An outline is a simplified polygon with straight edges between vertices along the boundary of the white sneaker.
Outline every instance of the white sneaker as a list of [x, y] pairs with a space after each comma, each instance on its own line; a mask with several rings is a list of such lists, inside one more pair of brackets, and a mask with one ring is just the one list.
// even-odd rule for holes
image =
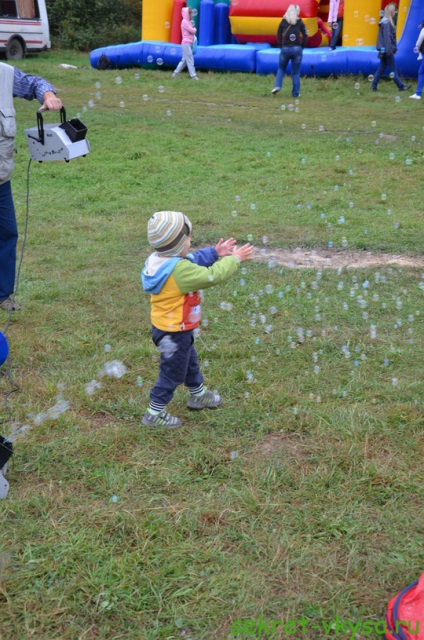
[[199, 77], [198, 79], [197, 75], [193, 76], [190, 78], [194, 80], [199, 80]]
[[418, 94], [414, 94], [408, 97], [411, 97], [409, 98], [420, 100], [421, 98], [421, 96], [416, 95]]
[[280, 88], [278, 87], [274, 87], [272, 91], [270, 92], [273, 94], [275, 94], [279, 92], [280, 90]]
[[178, 74], [174, 72], [172, 75], [172, 78], [177, 78], [178, 76]]

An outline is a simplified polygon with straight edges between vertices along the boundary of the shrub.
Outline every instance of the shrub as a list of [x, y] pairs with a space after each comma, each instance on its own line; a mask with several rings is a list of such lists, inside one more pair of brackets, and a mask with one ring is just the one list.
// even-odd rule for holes
[[47, 5], [52, 41], [54, 46], [85, 51], [102, 46], [139, 40], [141, 28], [141, 0], [97, 0], [87, 3], [83, 0], [47, 0]]

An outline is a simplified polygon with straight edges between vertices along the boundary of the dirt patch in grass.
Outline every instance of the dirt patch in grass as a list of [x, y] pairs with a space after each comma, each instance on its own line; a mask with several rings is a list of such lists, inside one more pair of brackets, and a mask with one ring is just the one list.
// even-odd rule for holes
[[312, 250], [297, 248], [293, 250], [279, 249], [255, 249], [254, 256], [255, 260], [266, 262], [272, 261], [279, 265], [294, 268], [311, 268], [334, 269], [341, 268], [354, 269], [372, 267], [383, 265], [394, 265], [398, 266], [420, 268], [424, 267], [424, 256], [412, 256], [382, 253], [375, 253], [363, 251], [335, 250]]
[[305, 457], [305, 445], [299, 438], [289, 437], [287, 435], [279, 433], [272, 433], [267, 436], [259, 446], [258, 450], [265, 456], [271, 455], [279, 452], [283, 452], [290, 457], [301, 459]]

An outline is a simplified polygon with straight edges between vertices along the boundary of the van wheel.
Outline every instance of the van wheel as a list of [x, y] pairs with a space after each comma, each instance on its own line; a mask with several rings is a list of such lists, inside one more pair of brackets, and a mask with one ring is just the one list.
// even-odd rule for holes
[[6, 58], [9, 60], [21, 60], [24, 56], [24, 49], [21, 41], [16, 38], [12, 38], [8, 43], [6, 49]]

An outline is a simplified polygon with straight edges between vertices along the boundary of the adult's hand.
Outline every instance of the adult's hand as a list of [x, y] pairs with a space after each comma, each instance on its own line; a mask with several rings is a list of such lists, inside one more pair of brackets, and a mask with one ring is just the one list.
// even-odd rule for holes
[[43, 96], [44, 101], [42, 106], [41, 106], [40, 110], [45, 111], [43, 110], [57, 111], [61, 109], [63, 105], [61, 99], [57, 97], [55, 93], [51, 91], [46, 91]]

